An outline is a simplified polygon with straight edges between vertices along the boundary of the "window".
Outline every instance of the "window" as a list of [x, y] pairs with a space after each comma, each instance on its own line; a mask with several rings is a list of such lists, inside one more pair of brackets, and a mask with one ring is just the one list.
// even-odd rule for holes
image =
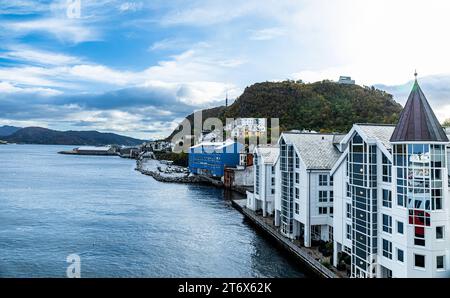
[[327, 214], [327, 208], [325, 207], [319, 207], [319, 214], [322, 215]]
[[349, 197], [350, 199], [351, 195], [351, 189], [349, 183], [346, 183], [346, 187], [347, 191], [346, 193], [347, 197]]
[[404, 234], [404, 226], [403, 222], [397, 221], [397, 233], [400, 234]]
[[347, 218], [351, 218], [352, 215], [351, 204], [347, 203], [346, 206], [346, 214]]
[[319, 175], [319, 186], [327, 186], [328, 184], [328, 176], [326, 175], [321, 175], [323, 174]]
[[328, 201], [327, 194], [328, 196], [328, 192], [326, 191], [319, 191], [319, 202], [326, 202]]
[[444, 269], [444, 256], [437, 256], [436, 259], [436, 268], [439, 269]]
[[391, 163], [387, 157], [383, 154], [382, 157], [382, 178], [383, 182], [391, 182], [391, 169], [392, 171]]
[[420, 268], [425, 268], [425, 257], [426, 256], [422, 255], [415, 254], [414, 257], [415, 261], [414, 266]]
[[334, 201], [334, 192], [332, 191], [330, 191], [329, 196], [329, 201], [332, 202]]
[[436, 228], [436, 239], [444, 239], [444, 226], [439, 226], [437, 227]]
[[442, 198], [435, 198], [433, 201], [435, 205], [435, 210], [441, 210], [443, 209], [442, 204]]
[[404, 262], [404, 251], [400, 249], [397, 248], [397, 260], [401, 262]]
[[295, 183], [298, 184], [300, 183], [300, 174], [299, 173], [295, 173]]
[[331, 207], [329, 209], [329, 214], [332, 214], [330, 215], [334, 214], [334, 209], [335, 208]]
[[351, 240], [352, 231], [351, 230], [351, 225], [347, 224], [346, 227], [346, 236], [348, 240]]
[[330, 176], [330, 186], [333, 186], [334, 184], [334, 180], [333, 176]]
[[299, 214], [299, 204], [297, 203], [295, 203], [295, 213], [298, 214]]
[[299, 188], [297, 187], [295, 187], [295, 198], [298, 199], [299, 199]]
[[271, 185], [274, 186], [275, 184], [275, 177], [272, 177], [271, 180]]
[[295, 157], [295, 166], [298, 170], [300, 167], [300, 160], [296, 152]]
[[273, 166], [272, 165], [271, 170], [272, 175], [275, 175], [275, 166]]
[[275, 193], [275, 189], [271, 189], [271, 194], [274, 195]]
[[390, 190], [382, 189], [383, 194], [382, 198], [383, 206], [388, 208], [392, 208], [392, 194]]
[[383, 231], [388, 233], [391, 234], [392, 232], [392, 217], [384, 214], [382, 215]]
[[392, 259], [392, 244], [391, 242], [384, 239], [383, 240], [383, 256], [387, 258]]

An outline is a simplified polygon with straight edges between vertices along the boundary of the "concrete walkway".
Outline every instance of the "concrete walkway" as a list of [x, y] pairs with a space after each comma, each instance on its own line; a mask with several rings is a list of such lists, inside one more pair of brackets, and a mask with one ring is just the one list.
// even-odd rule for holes
[[282, 246], [295, 255], [303, 262], [307, 264], [312, 270], [321, 276], [327, 278], [336, 278], [343, 277], [342, 275], [329, 269], [316, 260], [317, 256], [317, 252], [313, 249], [302, 247], [297, 245], [289, 239], [283, 236], [274, 225], [269, 223], [266, 219], [258, 215], [253, 211], [246, 208], [246, 202], [245, 198], [240, 200], [232, 200], [233, 206], [242, 213], [249, 219], [268, 234], [277, 240]]

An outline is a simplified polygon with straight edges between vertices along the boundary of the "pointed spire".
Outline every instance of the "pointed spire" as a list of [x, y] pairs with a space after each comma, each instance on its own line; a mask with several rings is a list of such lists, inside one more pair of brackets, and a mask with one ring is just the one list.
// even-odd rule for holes
[[406, 104], [402, 112], [398, 123], [391, 138], [390, 142], [405, 142], [416, 141], [439, 142], [449, 142], [446, 134], [436, 117], [420, 87], [417, 80], [417, 70], [415, 73], [415, 82]]

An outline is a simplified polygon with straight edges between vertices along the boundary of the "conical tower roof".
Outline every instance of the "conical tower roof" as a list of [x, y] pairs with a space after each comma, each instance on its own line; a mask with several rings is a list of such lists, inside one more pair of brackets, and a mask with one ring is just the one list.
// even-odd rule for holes
[[391, 142], [413, 142], [417, 141], [432, 142], [449, 142], [449, 141], [441, 125], [435, 115], [429, 104], [416, 79], [412, 90], [405, 106], [402, 112], [398, 123], [390, 139]]

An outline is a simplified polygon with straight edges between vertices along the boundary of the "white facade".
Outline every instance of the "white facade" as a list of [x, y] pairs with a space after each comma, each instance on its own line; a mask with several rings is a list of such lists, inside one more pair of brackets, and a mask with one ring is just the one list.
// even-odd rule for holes
[[333, 144], [334, 135], [299, 133], [283, 133], [279, 140], [280, 152], [279, 170], [278, 187], [280, 191], [276, 198], [275, 224], [280, 227], [280, 232], [290, 239], [299, 239], [306, 247], [310, 247], [314, 240], [329, 241], [332, 236], [333, 196], [333, 182], [330, 176], [331, 167], [338, 158], [340, 154]]
[[264, 217], [270, 215], [270, 216], [274, 215], [274, 206], [276, 187], [276, 178], [277, 166], [279, 155], [279, 148], [272, 146], [266, 146], [264, 147], [258, 147], [254, 149], [253, 169], [254, 193], [247, 192], [247, 208], [248, 208], [254, 211], [261, 211]]
[[[391, 144], [389, 139], [395, 127], [378, 125], [355, 125], [342, 142], [343, 154], [333, 170], [335, 199], [334, 204], [334, 266], [338, 261], [337, 253], [344, 251], [352, 256], [352, 277], [450, 277], [450, 213], [448, 200], [450, 196], [448, 188], [448, 150], [441, 156], [447, 156], [447, 162], [442, 163], [443, 168], [429, 168], [429, 154], [423, 153], [414, 154], [414, 150], [432, 151], [436, 143], [431, 142], [426, 145], [417, 143], [407, 144], [405, 155], [410, 166], [404, 167], [395, 166], [394, 158], [395, 146], [404, 144]], [[432, 203], [434, 189], [428, 190], [433, 184], [442, 190], [442, 202]], [[421, 183], [431, 177], [431, 172], [437, 170], [442, 180], [437, 183], [433, 181]], [[427, 164], [425, 170], [415, 164], [422, 160]], [[404, 186], [407, 190], [404, 195], [398, 191]], [[399, 179], [397, 174], [402, 175], [406, 173], [406, 179]], [[407, 180], [407, 188], [401, 180]]]

